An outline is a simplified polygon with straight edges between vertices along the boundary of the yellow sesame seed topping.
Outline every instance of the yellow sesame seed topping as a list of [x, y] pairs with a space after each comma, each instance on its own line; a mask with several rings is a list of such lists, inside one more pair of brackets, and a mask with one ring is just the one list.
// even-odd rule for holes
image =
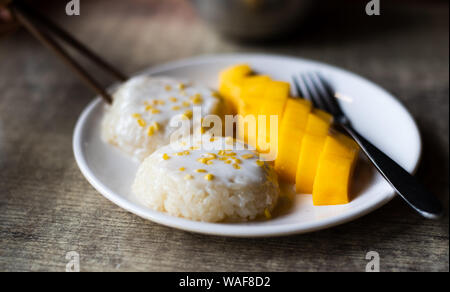
[[180, 167], [179, 170], [180, 171], [182, 172], [186, 170], [186, 168], [184, 167]]
[[190, 99], [192, 102], [192, 103], [197, 105], [202, 103], [203, 101], [203, 100], [200, 94], [196, 94], [196, 95], [190, 97]]
[[153, 106], [151, 105], [147, 105], [145, 108], [146, 111], [149, 111], [153, 109]]
[[195, 172], [200, 173], [204, 173], [207, 171], [204, 169], [196, 169]]
[[236, 164], [240, 164], [243, 162], [241, 160], [233, 157], [232, 160], [233, 158]]
[[144, 120], [140, 118], [140, 119], [137, 120], [137, 121], [139, 125], [139, 126], [144, 127], [146, 126], [146, 124], [145, 120]]
[[193, 115], [193, 112], [190, 110], [188, 110], [184, 112], [183, 117], [188, 118], [186, 119], [191, 119]]
[[201, 163], [206, 164], [208, 160], [207, 158], [200, 158], [196, 160]]
[[212, 165], [213, 163], [213, 161], [209, 160], [207, 160], [206, 164], [208, 165]]
[[172, 87], [170, 85], [166, 85], [165, 88], [166, 91], [168, 91], [172, 90]]
[[257, 159], [256, 164], [261, 167], [264, 166], [264, 162], [260, 160], [258, 160]]
[[142, 116], [138, 113], [135, 113], [131, 116], [134, 118], [139, 118]]
[[183, 83], [179, 83], [178, 85], [178, 89], [180, 90], [184, 90], [186, 87], [187, 86]]
[[241, 156], [243, 159], [250, 159], [254, 157], [254, 155], [252, 154], [245, 154]]
[[210, 174], [208, 174], [204, 176], [205, 179], [209, 181], [210, 181], [214, 179], [214, 175]]
[[151, 112], [153, 114], [159, 114], [160, 112], [160, 110], [156, 109], [152, 109]]
[[168, 99], [172, 102], [176, 102], [179, 100], [175, 97], [171, 97]]
[[153, 126], [151, 126], [148, 128], [147, 135], [149, 136], [153, 136], [155, 132], [155, 130]]
[[198, 93], [194, 95], [189, 98], [192, 102], [195, 98], [200, 97], [202, 96]]
[[188, 174], [183, 178], [186, 180], [192, 180], [194, 177], [192, 175]]
[[180, 106], [173, 106], [171, 109], [175, 111], [180, 110]]
[[187, 101], [183, 101], [182, 104], [183, 107], [190, 107], [191, 105], [191, 103]]
[[226, 160], [225, 163], [228, 164], [232, 164], [232, 161], [230, 160]]
[[188, 149], [193, 150], [197, 150], [200, 148], [196, 146], [192, 146]]
[[240, 169], [241, 168], [239, 164], [233, 164], [233, 168], [238, 169]]
[[165, 152], [162, 156], [163, 159], [166, 160], [170, 159], [170, 156], [166, 153]]
[[271, 219], [272, 217], [272, 215], [269, 209], [267, 207], [264, 212], [265, 216], [267, 219]]
[[161, 127], [160, 124], [157, 122], [153, 122], [152, 125], [157, 132], [158, 129], [159, 131]]

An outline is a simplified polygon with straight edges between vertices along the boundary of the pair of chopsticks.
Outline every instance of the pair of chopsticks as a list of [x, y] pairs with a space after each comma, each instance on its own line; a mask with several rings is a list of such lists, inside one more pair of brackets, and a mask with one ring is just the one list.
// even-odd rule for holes
[[13, 0], [7, 6], [20, 24], [25, 28], [38, 40], [45, 46], [51, 50], [59, 57], [90, 87], [105, 100], [108, 104], [112, 104], [112, 98], [108, 92], [92, 77], [90, 73], [79, 64], [74, 58], [70, 56], [64, 48], [56, 41], [55, 36], [68, 45], [77, 50], [88, 59], [120, 81], [124, 81], [129, 78], [100, 57], [94, 53], [84, 45], [45, 16], [24, 2], [19, 0]]

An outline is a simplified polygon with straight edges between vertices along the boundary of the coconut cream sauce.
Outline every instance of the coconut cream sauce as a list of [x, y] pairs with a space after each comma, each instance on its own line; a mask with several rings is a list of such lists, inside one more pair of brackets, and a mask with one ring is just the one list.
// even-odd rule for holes
[[240, 185], [259, 184], [269, 182], [278, 186], [278, 181], [272, 166], [260, 160], [257, 152], [251, 150], [245, 149], [244, 144], [229, 137], [212, 137], [208, 135], [202, 135], [201, 138], [193, 138], [192, 136], [162, 147], [151, 155], [158, 157], [160, 162], [160, 167], [165, 168], [177, 178], [197, 184], [209, 184], [207, 183], [221, 184], [229, 186], [233, 185], [237, 187]]

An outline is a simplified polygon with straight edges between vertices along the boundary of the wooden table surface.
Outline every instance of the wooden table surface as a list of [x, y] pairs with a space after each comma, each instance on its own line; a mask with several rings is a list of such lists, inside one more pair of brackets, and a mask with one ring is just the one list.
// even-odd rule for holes
[[[75, 162], [71, 145], [74, 126], [80, 113], [94, 96], [69, 69], [22, 30], [0, 39], [0, 271], [64, 271], [67, 263], [66, 252], [73, 251], [80, 253], [81, 271], [364, 271], [367, 263], [365, 256], [368, 251], [377, 251], [380, 255], [381, 271], [449, 271], [449, 237], [448, 214], [441, 221], [427, 221], [418, 216], [399, 199], [356, 221], [328, 230], [303, 235], [263, 239], [238, 239], [199, 235], [176, 230], [147, 221], [125, 211], [104, 198], [84, 179]], [[418, 177], [448, 205], [449, 187], [448, 175], [449, 149], [449, 9], [447, 1], [400, 2], [397, 6], [383, 4], [381, 16], [369, 17], [364, 14], [364, 4], [354, 1], [352, 8], [340, 0], [341, 6], [324, 5], [310, 25], [291, 39], [273, 43], [243, 44], [222, 38], [209, 29], [197, 16], [186, 0], [147, 1], [81, 1], [81, 16], [68, 17], [64, 15], [64, 3], [54, 6], [48, 13], [92, 48], [130, 74], [146, 67], [176, 59], [209, 53], [262, 52], [292, 55], [315, 59], [343, 67], [369, 78], [398, 96], [416, 119], [423, 135], [424, 151]], [[325, 17], [334, 25], [320, 24]]]

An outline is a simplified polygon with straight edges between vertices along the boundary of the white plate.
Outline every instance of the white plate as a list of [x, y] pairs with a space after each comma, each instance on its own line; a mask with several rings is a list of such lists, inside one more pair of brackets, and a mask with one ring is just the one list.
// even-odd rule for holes
[[[102, 101], [97, 97], [84, 111], [76, 124], [73, 142], [75, 157], [82, 172], [89, 182], [104, 196], [121, 207], [139, 216], [161, 224], [188, 231], [226, 236], [247, 237], [276, 236], [309, 232], [331, 227], [355, 219], [368, 213], [390, 201], [395, 195], [390, 187], [378, 173], [367, 163], [361, 163], [356, 174], [356, 198], [346, 205], [317, 207], [312, 205], [311, 195], [297, 195], [293, 205], [282, 210], [273, 220], [244, 223], [203, 223], [170, 216], [147, 208], [139, 204], [131, 195], [130, 189], [138, 164], [113, 147], [104, 143], [100, 138], [100, 124], [103, 113]], [[321, 63], [295, 58], [266, 55], [247, 54], [249, 55], [229, 55], [207, 56], [179, 61], [149, 69], [145, 73], [191, 79], [216, 89], [218, 72], [227, 66], [238, 63], [248, 63], [258, 72], [268, 74], [276, 79], [290, 81], [292, 75], [304, 70], [320, 71], [331, 81], [337, 90], [345, 96], [342, 106], [357, 128], [363, 135], [410, 172], [414, 172], [418, 164], [421, 153], [421, 141], [418, 129], [413, 119], [406, 109], [390, 94], [376, 85], [352, 73]]]

